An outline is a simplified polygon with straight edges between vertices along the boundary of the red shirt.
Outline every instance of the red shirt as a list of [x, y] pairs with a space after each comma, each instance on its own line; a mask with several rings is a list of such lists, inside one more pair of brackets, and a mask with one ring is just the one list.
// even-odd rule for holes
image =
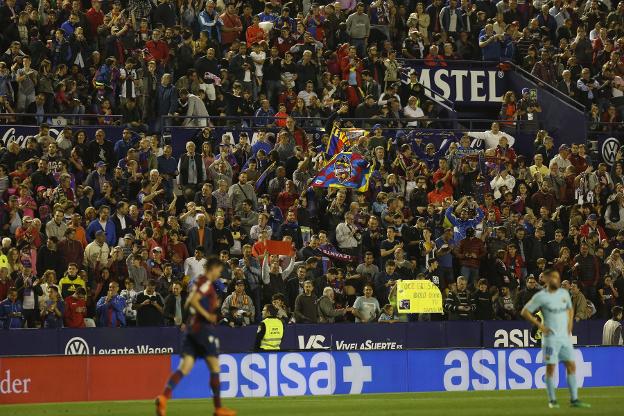
[[86, 316], [86, 304], [85, 300], [80, 299], [76, 298], [72, 295], [73, 296], [68, 296], [65, 300], [64, 323], [65, 327], [74, 328], [81, 328], [85, 327], [84, 319]]
[[8, 289], [14, 284], [8, 279], [4, 281], [0, 280], [0, 299], [4, 300], [5, 298], [6, 300], [8, 293]]
[[[242, 28], [242, 24], [240, 19], [238, 15], [234, 14], [230, 14], [226, 12], [221, 15], [220, 17], [223, 23], [223, 28]], [[228, 32], [221, 30], [221, 43], [225, 45], [231, 44], [234, 40], [239, 38], [240, 32], [236, 31], [228, 31]]]
[[443, 204], [444, 200], [448, 197], [452, 196], [452, 193], [447, 192], [443, 187], [439, 192], [437, 189], [432, 191], [428, 193], [428, 201], [430, 204], [439, 205]]
[[89, 23], [89, 26], [91, 30], [91, 33], [94, 37], [97, 33], [97, 28], [103, 24], [104, 17], [104, 13], [100, 10], [99, 12], [92, 8], [91, 8], [85, 14], [86, 18]]
[[148, 54], [145, 55], [145, 60], [148, 61], [153, 59], [158, 62], [162, 62], [166, 63], [169, 58], [169, 48], [165, 42], [158, 40], [160, 41], [149, 40], [145, 45], [148, 50]]

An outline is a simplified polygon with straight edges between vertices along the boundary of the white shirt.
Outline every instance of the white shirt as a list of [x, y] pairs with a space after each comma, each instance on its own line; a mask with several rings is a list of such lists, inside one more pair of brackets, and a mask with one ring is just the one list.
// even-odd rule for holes
[[622, 333], [622, 328], [621, 323], [610, 318], [605, 324], [603, 329], [602, 345], [624, 345]]
[[307, 90], [303, 90], [298, 93], [297, 97], [303, 99], [304, 101], [306, 106], [309, 106], [310, 104], [310, 98], [313, 96], [318, 97], [316, 93], [314, 91], [310, 92], [305, 91]]
[[266, 54], [264, 51], [258, 52], [251, 51], [250, 56], [255, 66], [255, 75], [261, 77], [263, 76], [263, 64], [266, 58]]
[[[421, 108], [417, 106], [414, 108], [408, 105], [404, 107], [403, 112], [405, 117], [410, 119], [419, 118], [424, 118], [424, 113]], [[414, 126], [412, 127], [418, 126], [418, 121], [415, 120], [411, 120], [413, 121], [408, 122], [407, 126]]]
[[561, 157], [559, 153], [550, 161], [549, 166], [549, 168], [553, 166], [556, 163], [561, 174], [564, 174], [567, 168], [572, 165], [570, 161]]
[[355, 225], [350, 225], [344, 222], [338, 224], [336, 228], [336, 238], [339, 248], [345, 249], [354, 248], [358, 246], [358, 242], [354, 235], [357, 229]]
[[475, 138], [483, 140], [486, 149], [496, 148], [498, 145], [501, 137], [507, 137], [509, 147], [512, 147], [515, 142], [515, 138], [508, 134], [501, 131], [494, 133], [490, 130], [488, 130], [484, 132], [468, 132], [468, 135]]
[[189, 276], [190, 280], [193, 280], [203, 273], [203, 267], [206, 262], [206, 258], [199, 260], [195, 257], [188, 257], [184, 262], [184, 271], [185, 275]]
[[507, 186], [507, 190], [512, 191], [515, 186], [515, 178], [508, 173], [504, 179], [502, 175], [498, 175], [493, 179], [492, 179], [490, 184], [494, 192], [494, 199], [498, 199], [502, 196], [499, 189], [503, 186]]

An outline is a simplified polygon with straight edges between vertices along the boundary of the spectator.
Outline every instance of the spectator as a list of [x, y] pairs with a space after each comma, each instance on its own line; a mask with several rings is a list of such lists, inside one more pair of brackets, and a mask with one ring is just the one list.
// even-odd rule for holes
[[476, 305], [474, 304], [469, 292], [467, 290], [468, 280], [463, 276], [458, 276], [455, 291], [450, 291], [447, 296], [444, 304], [444, 308], [448, 315], [449, 320], [469, 320], [473, 318], [474, 311], [476, 310]]
[[246, 326], [254, 322], [255, 316], [255, 308], [252, 300], [245, 292], [245, 280], [237, 280], [235, 283], [235, 289], [233, 293], [226, 297], [221, 307], [221, 311], [223, 318], [223, 323], [233, 327]]
[[[135, 289], [135, 281], [129, 277], [124, 280], [124, 285], [125, 289], [120, 292], [120, 297], [125, 301], [124, 314], [127, 326], [136, 326], [136, 318], [137, 312], [134, 307], [138, 293]], [[147, 277], [145, 277], [145, 281], [147, 281]]]
[[348, 312], [352, 310], [351, 308], [347, 308], [341, 309], [336, 308], [334, 299], [335, 293], [332, 287], [325, 287], [323, 290], [323, 295], [318, 301], [318, 311], [319, 323], [334, 323], [336, 319], [344, 316]]
[[54, 286], [50, 286], [47, 288], [48, 294], [48, 299], [41, 305], [42, 309], [41, 312], [41, 319], [43, 328], [63, 328], [63, 318], [65, 305], [62, 299], [60, 299], [58, 287]]
[[537, 285], [537, 279], [533, 275], [529, 275], [526, 279], [526, 287], [518, 292], [514, 303], [516, 307], [516, 317], [528, 302], [535, 294], [542, 289]]
[[18, 299], [18, 290], [14, 287], [9, 288], [7, 298], [0, 302], [0, 318], [2, 321], [2, 329], [13, 329], [22, 328], [24, 325], [24, 320], [22, 310], [22, 303]]
[[515, 320], [517, 317], [517, 307], [514, 303], [513, 297], [511, 295], [510, 288], [507, 286], [502, 286], [495, 305], [496, 315], [499, 319], [504, 320]]
[[377, 298], [382, 300], [382, 302], [387, 303], [389, 294], [392, 288], [395, 284], [397, 280], [400, 280], [400, 276], [396, 272], [396, 264], [394, 260], [388, 260], [385, 264], [384, 271], [376, 273], [374, 276], [375, 291], [377, 294]]
[[156, 282], [153, 280], [149, 280], [144, 291], [138, 293], [133, 306], [137, 312], [137, 326], [163, 326], [163, 312], [164, 302], [160, 294], [156, 292]]
[[572, 302], [573, 310], [573, 314], [575, 322], [580, 322], [578, 321], [588, 319], [592, 316], [592, 311], [589, 305], [588, 301], [584, 295], [581, 291], [578, 284], [575, 282], [570, 283], [570, 291]]
[[461, 268], [461, 273], [470, 285], [474, 284], [477, 280], [479, 276], [479, 270], [481, 263], [481, 259], [486, 255], [484, 242], [475, 236], [475, 230], [472, 228], [466, 228], [466, 238], [462, 239], [455, 248], [454, 251], [455, 256], [460, 260]]
[[97, 325], [103, 327], [121, 327], [126, 326], [125, 315], [124, 316], [125, 300], [118, 294], [119, 290], [119, 284], [114, 281], [110, 282], [107, 294], [98, 300], [96, 309], [97, 315]]
[[477, 320], [490, 320], [494, 319], [494, 305], [493, 300], [494, 298], [491, 293], [488, 289], [488, 284], [487, 280], [482, 278], [478, 281], [477, 285], [478, 290], [474, 293], [472, 302], [475, 306], [474, 318]]
[[364, 57], [366, 53], [366, 48], [370, 32], [370, 20], [368, 15], [364, 13], [365, 7], [363, 3], [358, 3], [356, 7], [356, 13], [350, 14], [346, 21], [346, 31], [350, 38], [351, 43], [356, 49], [359, 57]]
[[86, 325], [85, 321], [87, 318], [86, 291], [83, 287], [79, 287], [70, 296], [65, 297], [64, 314], [64, 326], [70, 328], [84, 328]]
[[319, 320], [319, 312], [317, 308], [317, 300], [314, 291], [314, 286], [312, 281], [305, 281], [303, 288], [303, 293], [298, 295], [295, 301], [294, 312], [295, 322], [300, 323], [317, 323]]
[[363, 323], [376, 322], [381, 312], [379, 302], [373, 295], [373, 286], [369, 284], [366, 284], [363, 289], [363, 295], [356, 298], [352, 308], [352, 312], [355, 317], [355, 322]]
[[604, 324], [602, 340], [602, 345], [624, 345], [622, 334], [622, 326], [620, 322], [622, 319], [622, 307], [618, 306], [614, 306], [611, 310], [611, 318]]

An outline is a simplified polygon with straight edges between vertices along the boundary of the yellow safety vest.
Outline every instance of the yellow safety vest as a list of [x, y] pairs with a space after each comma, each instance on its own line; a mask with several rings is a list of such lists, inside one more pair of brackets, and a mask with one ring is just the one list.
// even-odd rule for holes
[[[534, 337], [535, 340], [541, 340], [543, 335], [541, 330], [537, 329], [537, 330]], [[540, 319], [543, 324], [543, 322], [544, 318], [542, 313], [541, 310], [536, 313], [536, 314]]]
[[279, 319], [270, 317], [263, 320], [265, 327], [265, 333], [263, 339], [261, 340], [260, 347], [263, 350], [279, 350], [284, 331], [283, 322]]

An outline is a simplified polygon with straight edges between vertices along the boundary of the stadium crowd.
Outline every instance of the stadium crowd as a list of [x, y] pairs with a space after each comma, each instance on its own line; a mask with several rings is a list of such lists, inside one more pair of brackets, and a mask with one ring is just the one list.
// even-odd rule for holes
[[[0, 105], [4, 121], [40, 125], [39, 132], [21, 144], [12, 140], [0, 153], [1, 234], [0, 315], [4, 328], [48, 327], [181, 325], [185, 320], [184, 298], [208, 255], [218, 255], [226, 265], [218, 285], [223, 325], [238, 326], [259, 322], [263, 304], [274, 304], [285, 322], [357, 322], [442, 319], [517, 319], [519, 311], [542, 284], [541, 273], [546, 267], [558, 269], [573, 297], [576, 320], [608, 316], [610, 308], [624, 300], [624, 156], [620, 150], [612, 168], [590, 157], [585, 143], [558, 146], [545, 130], [536, 132], [534, 157], [515, 154], [513, 136], [504, 130], [518, 120], [539, 120], [540, 105], [530, 91], [508, 92], [503, 101], [500, 120], [484, 132], [471, 132], [441, 148], [410, 137], [410, 129], [390, 141], [383, 129], [427, 126], [436, 113], [414, 71], [406, 72], [405, 59], [422, 59], [432, 67], [456, 59], [512, 60], [585, 106], [597, 129], [622, 119], [624, 3], [563, 1], [448, 1], [434, 0], [431, 4], [377, 0], [367, 4], [344, 0], [322, 6], [308, 1], [232, 3], [162, 0], [156, 5], [147, 0], [54, 3], [5, 0], [0, 12], [4, 54], [0, 59]], [[309, 188], [309, 183], [324, 163], [323, 153], [333, 124], [366, 128], [371, 134], [359, 136], [351, 150], [370, 159], [374, 168], [367, 191]], [[446, 315], [396, 315], [396, 282], [400, 279], [431, 279], [444, 293]], [[84, 130], [68, 125], [57, 138], [50, 137], [50, 113], [71, 115], [96, 114], [98, 125], [124, 124], [123, 137], [106, 137], [102, 129], [89, 138]], [[199, 130], [178, 159], [159, 134], [171, 122]], [[241, 124], [253, 127], [254, 135], [214, 137], [212, 123]], [[327, 133], [317, 142], [304, 128], [323, 126]], [[483, 141], [483, 149], [471, 147], [474, 138]], [[228, 121], [220, 116], [249, 117]]]

